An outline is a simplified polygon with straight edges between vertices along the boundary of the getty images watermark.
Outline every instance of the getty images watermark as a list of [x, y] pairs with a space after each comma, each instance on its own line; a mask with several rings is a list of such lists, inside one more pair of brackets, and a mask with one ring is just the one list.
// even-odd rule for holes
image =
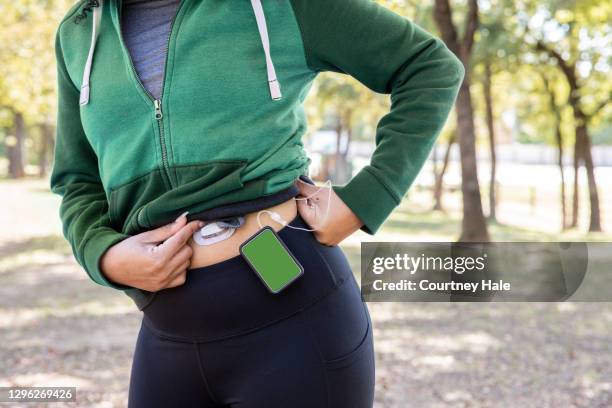
[[361, 245], [361, 281], [362, 295], [365, 301], [599, 301], [612, 301], [612, 243], [417, 243], [368, 242]]
[[[477, 271], [484, 271], [486, 267], [487, 253], [477, 257], [427, 256], [423, 254], [414, 257], [404, 253], [397, 254], [393, 257], [375, 257], [372, 261], [372, 272], [378, 276], [389, 270], [402, 271], [412, 277], [420, 271], [445, 272], [451, 272], [460, 275], [466, 272]], [[418, 290], [427, 291], [470, 291], [474, 293], [480, 290], [511, 290], [511, 284], [500, 279], [495, 281], [488, 279], [472, 282], [468, 281], [462, 282], [452, 280], [437, 282], [426, 278], [417, 280], [403, 279], [398, 281], [386, 282], [382, 277], [373, 281], [373, 289], [377, 291], [393, 290], [403, 290], [414, 291]]]

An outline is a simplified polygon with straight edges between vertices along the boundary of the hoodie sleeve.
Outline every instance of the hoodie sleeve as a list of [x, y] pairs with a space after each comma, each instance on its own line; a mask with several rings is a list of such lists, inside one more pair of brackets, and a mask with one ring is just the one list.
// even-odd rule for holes
[[76, 260], [85, 269], [92, 280], [99, 284], [121, 290], [130, 288], [112, 283], [102, 274], [99, 264], [100, 259], [108, 248], [128, 236], [117, 232], [111, 226], [108, 211], [108, 202], [99, 175], [97, 158], [85, 135], [80, 121], [79, 100], [79, 92], [69, 77], [65, 64], [58, 34], [56, 38], [55, 47], [57, 65], [58, 95], [57, 127], [53, 166], [50, 181], [51, 190], [62, 197], [60, 211], [64, 236], [70, 244]]
[[464, 67], [457, 57], [439, 40], [415, 24], [371, 0], [291, 0], [303, 40], [307, 63], [314, 71], [331, 71], [351, 75], [373, 91], [391, 95], [391, 109], [378, 123], [375, 136], [376, 147], [370, 162], [344, 186], [334, 186], [334, 191], [364, 223], [363, 230], [373, 235], [401, 200], [421, 169], [452, 108], [464, 76]]

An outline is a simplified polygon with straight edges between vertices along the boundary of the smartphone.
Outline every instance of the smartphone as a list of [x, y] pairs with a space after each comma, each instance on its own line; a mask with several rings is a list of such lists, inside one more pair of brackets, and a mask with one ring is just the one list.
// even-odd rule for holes
[[240, 252], [242, 256], [262, 281], [269, 291], [275, 294], [280, 292], [302, 275], [304, 271], [303, 267], [286, 246], [274, 230], [269, 226], [264, 227], [240, 245]]

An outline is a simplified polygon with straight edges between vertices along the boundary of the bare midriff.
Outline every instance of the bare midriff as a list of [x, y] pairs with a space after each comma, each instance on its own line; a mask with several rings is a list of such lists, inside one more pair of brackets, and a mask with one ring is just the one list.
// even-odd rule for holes
[[[189, 244], [193, 250], [193, 253], [190, 264], [190, 269], [203, 267], [215, 264], [239, 255], [239, 248], [242, 243], [258, 231], [262, 226], [270, 226], [277, 232], [285, 226], [271, 219], [270, 214], [265, 211], [277, 212], [288, 224], [297, 216], [297, 205], [295, 199], [289, 199], [283, 203], [261, 210], [244, 215], [245, 220], [244, 224], [237, 228], [231, 237], [225, 240], [209, 245], [203, 246], [196, 244], [192, 237], [189, 241]], [[257, 218], [260, 211], [259, 222]]]

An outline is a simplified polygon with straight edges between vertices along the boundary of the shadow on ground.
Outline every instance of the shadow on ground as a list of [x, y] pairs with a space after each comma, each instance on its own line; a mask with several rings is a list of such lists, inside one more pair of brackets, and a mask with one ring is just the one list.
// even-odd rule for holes
[[[369, 307], [373, 318], [377, 357], [377, 407], [577, 407], [604, 407], [612, 403], [610, 387], [612, 348], [608, 331], [612, 320], [612, 307], [609, 303], [594, 304], [496, 304], [370, 303]], [[7, 384], [76, 384], [79, 388], [79, 406], [125, 406], [132, 351], [141, 315], [123, 294], [92, 284], [67, 254], [65, 260], [47, 265], [30, 265], [0, 272], [0, 379]], [[53, 239], [31, 240], [37, 250], [55, 248]], [[13, 256], [28, 250], [24, 243], [15, 243], [10, 251]], [[346, 250], [355, 268], [358, 252], [354, 247]]]

